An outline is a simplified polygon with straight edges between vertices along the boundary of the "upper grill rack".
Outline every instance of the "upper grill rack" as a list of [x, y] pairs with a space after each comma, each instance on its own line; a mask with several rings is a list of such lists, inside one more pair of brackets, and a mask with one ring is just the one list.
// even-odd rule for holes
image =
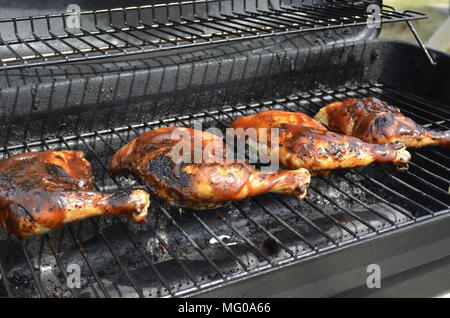
[[232, 0], [195, 0], [181, 2], [133, 7], [27, 17], [0, 19], [0, 70], [19, 68], [131, 55], [234, 41], [267, 37], [268, 36], [367, 25], [372, 22], [387, 23], [428, 18], [425, 14], [413, 11], [397, 12], [394, 8], [382, 5], [378, 16], [367, 9], [370, 2], [365, 1], [351, 2], [328, 2], [324, 4], [306, 4], [302, 1]]
[[[352, 172], [337, 171], [326, 177], [314, 178], [307, 198], [299, 203], [284, 196], [266, 195], [232, 204], [230, 209], [222, 209], [215, 213], [191, 213], [182, 216], [153, 197], [151, 220], [137, 229], [118, 218], [101, 218], [86, 220], [69, 226], [38, 239], [25, 240], [20, 242], [25, 264], [29, 264], [28, 287], [8, 267], [8, 260], [0, 254], [0, 273], [3, 281], [0, 285], [0, 294], [12, 296], [31, 291], [39, 296], [60, 295], [61, 289], [71, 296], [83, 296], [78, 289], [66, 289], [66, 266], [75, 262], [81, 266], [86, 283], [96, 292], [90, 295], [105, 297], [123, 295], [123, 291], [114, 291], [104, 282], [112, 275], [121, 275], [123, 284], [132, 290], [128, 295], [147, 296], [171, 296], [192, 295], [226, 282], [236, 281], [246, 277], [308, 259], [312, 256], [361, 242], [380, 234], [423, 221], [450, 212], [450, 195], [447, 191], [450, 184], [449, 151], [441, 148], [425, 148], [414, 151], [409, 171], [401, 173], [389, 168], [366, 167]], [[118, 179], [107, 172], [106, 167], [113, 153], [122, 145], [144, 131], [170, 125], [192, 126], [195, 120], [201, 120], [204, 125], [225, 128], [236, 117], [268, 109], [280, 109], [305, 112], [311, 115], [331, 100], [372, 95], [399, 106], [404, 113], [423, 125], [448, 129], [450, 108], [421, 99], [409, 93], [379, 84], [368, 84], [354, 87], [345, 86], [333, 91], [315, 91], [282, 99], [212, 111], [71, 136], [62, 136], [49, 140], [38, 140], [0, 149], [5, 157], [19, 153], [49, 149], [82, 149], [86, 151], [96, 174], [96, 187], [103, 190], [121, 189], [133, 185], [124, 180]], [[162, 253], [173, 260], [172, 266], [159, 265], [158, 253]], [[111, 224], [104, 226], [103, 221], [112, 219], [123, 236], [108, 230]], [[98, 239], [99, 246], [90, 244], [88, 239], [83, 238], [83, 232], [88, 232]], [[148, 272], [136, 272], [135, 258], [142, 258], [140, 265], [149, 267]], [[111, 271], [105, 273], [105, 264], [97, 262], [108, 255], [111, 260]], [[211, 240], [215, 241], [214, 250], [224, 253], [221, 257], [210, 253]], [[42, 253], [31, 245], [38, 245], [48, 252]], [[42, 255], [50, 254], [52, 267]], [[383, 210], [376, 209], [374, 204], [383, 204]], [[269, 242], [272, 248], [268, 249], [261, 242]], [[103, 257], [99, 257], [99, 249], [104, 249]], [[68, 240], [68, 247], [64, 247], [63, 238]], [[232, 243], [238, 243], [241, 249], [234, 248]], [[55, 288], [52, 279], [61, 285]], [[7, 253], [6, 245], [0, 253]], [[149, 252], [148, 246], [157, 246]], [[365, 209], [367, 213], [360, 213], [359, 209]], [[273, 248], [281, 251], [272, 254]], [[243, 254], [242, 247], [248, 248]]]

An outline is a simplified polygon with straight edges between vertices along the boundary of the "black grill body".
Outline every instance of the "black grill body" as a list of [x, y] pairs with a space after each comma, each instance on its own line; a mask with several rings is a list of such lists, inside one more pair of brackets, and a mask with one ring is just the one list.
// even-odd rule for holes
[[[367, 264], [381, 265], [383, 280], [386, 284], [407, 294], [436, 293], [448, 286], [446, 279], [434, 280], [421, 290], [411, 290], [414, 278], [446, 268], [449, 255], [450, 149], [425, 148], [412, 151], [413, 159], [408, 172], [399, 172], [388, 166], [363, 168], [352, 171], [337, 171], [326, 177], [314, 178], [307, 200], [299, 202], [279, 195], [265, 195], [235, 203], [213, 211], [177, 211], [154, 197], [148, 223], [139, 226], [114, 217], [103, 217], [82, 221], [44, 236], [20, 241], [0, 229], [0, 296], [112, 297], [241, 296], [309, 296], [370, 295], [376, 292], [366, 288]], [[301, 34], [284, 35], [159, 52], [77, 63], [2, 71], [0, 75], [1, 107], [0, 154], [5, 157], [24, 152], [51, 149], [84, 149], [94, 168], [96, 187], [103, 190], [112, 190], [145, 187], [134, 180], [112, 176], [106, 169], [111, 157], [118, 148], [144, 131], [170, 125], [191, 126], [200, 121], [204, 128], [214, 127], [225, 129], [234, 118], [267, 109], [299, 111], [312, 115], [329, 102], [351, 96], [376, 96], [400, 108], [403, 113], [421, 124], [438, 129], [449, 129], [450, 113], [450, 55], [431, 51], [438, 66], [431, 66], [418, 46], [402, 42], [377, 39], [378, 31], [359, 26]], [[71, 264], [78, 264], [82, 271], [81, 289], [66, 288], [67, 268]]]

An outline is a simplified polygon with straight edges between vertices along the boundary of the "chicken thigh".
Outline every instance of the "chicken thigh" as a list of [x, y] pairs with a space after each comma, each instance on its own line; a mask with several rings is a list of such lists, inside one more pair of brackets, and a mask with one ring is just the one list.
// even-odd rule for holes
[[[305, 114], [279, 111], [264, 111], [257, 114], [239, 118], [232, 123], [230, 127], [236, 129], [240, 128], [244, 130], [251, 128], [256, 129], [256, 133], [245, 134], [246, 141], [252, 146], [263, 144], [272, 151], [278, 151], [281, 165], [287, 169], [307, 168], [312, 174], [326, 174], [331, 170], [343, 168], [351, 168], [368, 165], [374, 162], [384, 163], [389, 162], [395, 163], [398, 169], [406, 169], [411, 155], [405, 150], [405, 146], [399, 142], [375, 145], [364, 142], [357, 138], [330, 132], [320, 123]], [[279, 128], [275, 139], [272, 132], [268, 133], [263, 131], [268, 128]], [[258, 137], [263, 132], [269, 136], [265, 141]]]
[[[291, 195], [300, 200], [306, 195], [306, 191], [310, 181], [310, 173], [304, 169], [299, 169], [295, 171], [283, 171], [268, 173], [258, 171], [251, 165], [238, 161], [226, 162], [224, 158], [226, 151], [222, 138], [210, 133], [183, 127], [166, 127], [144, 133], [123, 147], [113, 156], [110, 166], [111, 173], [130, 173], [143, 183], [149, 186], [154, 193], [174, 206], [195, 209], [210, 209], [222, 206], [231, 201], [235, 201], [267, 192], [273, 192]], [[176, 156], [183, 156], [184, 160], [178, 160]]]
[[368, 97], [364, 98], [349, 98], [344, 100], [331, 103], [324, 107], [316, 114], [315, 118], [328, 127], [330, 130], [359, 138], [367, 142], [377, 144], [400, 141], [407, 147], [419, 147], [437, 145], [450, 147], [450, 130], [444, 131], [429, 130], [419, 125], [409, 118], [403, 115], [400, 110], [376, 98]]
[[146, 220], [148, 207], [150, 203], [148, 193], [141, 190], [136, 190], [129, 192], [102, 193], [94, 190], [92, 173], [90, 164], [85, 158], [84, 151], [46, 151], [26, 153], [0, 160], [0, 224], [11, 232], [22, 238], [48, 232], [63, 225], [93, 216], [104, 214], [112, 214], [129, 217], [138, 223]]

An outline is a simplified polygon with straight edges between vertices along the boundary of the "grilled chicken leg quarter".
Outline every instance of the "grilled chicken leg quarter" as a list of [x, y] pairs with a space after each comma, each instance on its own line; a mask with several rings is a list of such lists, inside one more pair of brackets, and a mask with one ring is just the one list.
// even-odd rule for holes
[[101, 214], [113, 214], [130, 217], [137, 222], [146, 221], [147, 209], [150, 203], [148, 193], [138, 190], [127, 192], [105, 193], [94, 191], [91, 164], [86, 160], [83, 151], [45, 151], [27, 153], [0, 160], [0, 224], [11, 232], [22, 238], [47, 232], [65, 224]]
[[[230, 127], [236, 129], [240, 128], [245, 131], [249, 128], [256, 128], [256, 134], [242, 135], [250, 145], [263, 144], [273, 151], [278, 147], [280, 164], [287, 169], [307, 168], [312, 174], [325, 174], [334, 169], [359, 167], [368, 165], [374, 162], [384, 163], [389, 162], [396, 164], [398, 169], [405, 169], [410, 159], [410, 154], [400, 142], [375, 145], [364, 142], [357, 138], [330, 132], [322, 124], [302, 113], [295, 113], [275, 110], [271, 110], [248, 116], [242, 117], [234, 121]], [[263, 132], [258, 128], [279, 128], [278, 138], [268, 137], [266, 141], [259, 140], [259, 133]]]
[[[310, 173], [304, 169], [293, 171], [281, 171], [274, 173], [264, 173], [255, 170], [253, 166], [240, 162], [227, 163], [221, 160], [226, 150], [222, 139], [213, 134], [183, 127], [167, 127], [144, 133], [120, 149], [113, 157], [110, 168], [113, 173], [131, 173], [142, 182], [148, 185], [155, 194], [164, 199], [171, 205], [195, 209], [209, 209], [222, 206], [231, 201], [235, 201], [267, 192], [275, 192], [291, 195], [299, 199], [304, 198], [310, 179]], [[178, 161], [174, 157], [183, 146], [190, 150], [190, 154], [186, 160]], [[194, 158], [196, 154], [202, 154], [199, 161]]]
[[403, 115], [400, 110], [389, 105], [385, 102], [375, 98], [367, 97], [365, 98], [350, 98], [340, 101], [331, 103], [324, 107], [316, 114], [315, 118], [328, 127], [330, 130], [359, 138], [369, 143], [382, 144], [380, 143], [400, 141], [408, 147], [419, 147], [437, 145], [450, 147], [450, 130], [444, 131], [440, 131], [428, 130], [417, 124], [411, 119]]

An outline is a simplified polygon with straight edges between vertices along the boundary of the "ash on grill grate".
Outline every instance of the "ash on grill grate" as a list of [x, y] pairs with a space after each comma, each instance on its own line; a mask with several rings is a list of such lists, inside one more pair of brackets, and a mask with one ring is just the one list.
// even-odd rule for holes
[[[374, 227], [380, 230], [390, 225], [375, 215], [372, 210], [376, 211], [397, 224], [401, 224], [408, 220], [405, 216], [386, 204], [378, 203], [369, 206], [371, 210], [362, 208], [354, 208], [353, 212]], [[131, 272], [134, 277], [146, 278], [140, 281], [140, 285], [146, 296], [151, 297], [168, 295], [166, 290], [157, 287], [149, 288], [157, 284], [157, 278], [147, 266]], [[298, 254], [304, 253], [310, 250], [307, 244], [300, 242], [296, 236], [290, 231], [265, 224], [267, 228], [291, 250]], [[188, 287], [187, 282], [180, 271], [177, 271], [177, 264], [173, 260], [161, 261], [156, 265], [160, 271], [173, 279], [173, 289], [180, 290]], [[137, 295], [133, 288], [123, 279], [112, 279], [102, 281], [112, 297], [136, 297]], [[251, 267], [261, 263], [262, 259], [240, 242], [229, 241], [229, 245], [239, 257], [243, 261]], [[352, 237], [326, 217], [316, 218], [316, 224], [323, 229], [334, 239], [344, 241], [348, 240]], [[270, 237], [262, 238], [260, 248], [274, 260], [281, 260], [288, 256], [285, 250], [280, 247], [275, 240]], [[354, 232], [362, 235], [370, 233], [370, 229], [359, 221], [343, 213], [337, 213], [334, 218]], [[317, 233], [313, 232], [305, 222], [299, 222], [295, 227], [297, 232], [307, 237], [318, 247], [327, 246], [330, 242]], [[203, 282], [213, 279], [204, 268], [208, 267], [204, 259], [182, 260], [187, 266], [195, 269], [194, 275]], [[239, 264], [230, 260], [224, 252], [220, 251], [214, 258], [219, 266], [224, 269], [229, 269], [228, 273], [234, 273], [240, 270]], [[84, 296], [93, 297], [101, 294], [99, 286], [95, 284], [80, 293]], [[223, 270], [226, 275], [227, 270]]]

